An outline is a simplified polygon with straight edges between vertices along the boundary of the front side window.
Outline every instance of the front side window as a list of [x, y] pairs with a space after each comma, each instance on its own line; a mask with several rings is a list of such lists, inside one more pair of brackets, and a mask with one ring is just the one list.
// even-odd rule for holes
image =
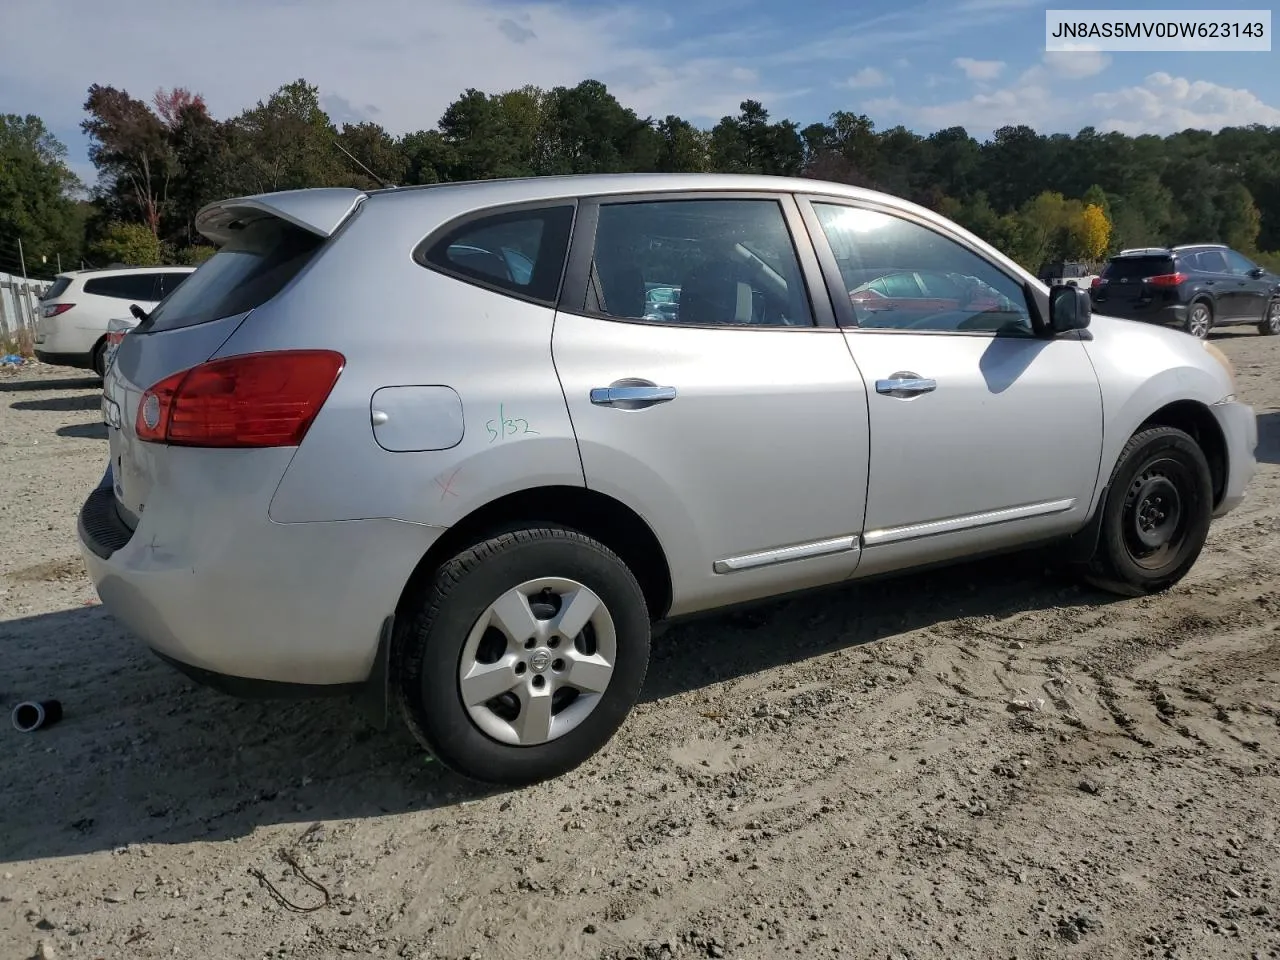
[[1258, 266], [1241, 254], [1233, 250], [1228, 250], [1225, 254], [1226, 259], [1231, 272], [1241, 276], [1249, 276]]
[[1035, 335], [1025, 293], [1020, 283], [984, 258], [934, 230], [901, 217], [863, 208], [827, 203], [813, 203], [813, 209], [835, 257], [859, 328], [930, 332], [982, 332], [1015, 336]]
[[574, 215], [574, 205], [562, 204], [553, 207], [507, 211], [469, 221], [447, 233], [418, 255], [419, 262], [451, 275], [542, 301], [554, 302], [558, 294]]
[[606, 203], [599, 208], [587, 311], [614, 318], [697, 326], [813, 327], [814, 321], [797, 254], [780, 203], [767, 199], [696, 199]]

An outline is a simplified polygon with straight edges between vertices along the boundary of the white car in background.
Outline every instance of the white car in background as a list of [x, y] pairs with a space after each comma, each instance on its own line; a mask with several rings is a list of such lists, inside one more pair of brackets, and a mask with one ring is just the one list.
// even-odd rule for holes
[[130, 316], [133, 304], [148, 312], [192, 273], [194, 266], [174, 266], [158, 267], [123, 267], [60, 273], [41, 299], [35, 339], [35, 355], [41, 362], [90, 369], [102, 377], [109, 359], [107, 344], [108, 325], [111, 320]]

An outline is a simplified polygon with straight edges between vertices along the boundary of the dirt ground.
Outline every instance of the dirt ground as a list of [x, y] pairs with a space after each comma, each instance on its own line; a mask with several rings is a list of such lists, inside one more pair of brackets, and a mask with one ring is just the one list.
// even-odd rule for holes
[[571, 776], [524, 791], [483, 793], [427, 762], [400, 725], [375, 734], [346, 702], [247, 704], [196, 687], [153, 658], [99, 607], [74, 548], [74, 514], [104, 466], [97, 384], [64, 369], [38, 367], [0, 378], [0, 707], [52, 695], [66, 708], [61, 724], [29, 736], [0, 728], [0, 957], [204, 958], [377, 956], [415, 958], [803, 958], [1280, 957], [1280, 340], [1248, 332], [1218, 336], [1260, 418], [1259, 474], [1243, 507], [1214, 526], [1209, 547], [1186, 582], [1161, 597], [1121, 601], [1047, 577], [1021, 557], [836, 592], [677, 628], [659, 639], [643, 702], [609, 748]]

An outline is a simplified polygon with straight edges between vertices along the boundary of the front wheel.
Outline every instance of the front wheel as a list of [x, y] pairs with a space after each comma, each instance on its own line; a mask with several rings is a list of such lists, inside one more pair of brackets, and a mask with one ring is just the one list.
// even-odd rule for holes
[[1162, 426], [1139, 431], [1124, 447], [1113, 472], [1103, 512], [1098, 546], [1085, 577], [1097, 586], [1124, 595], [1136, 596], [1164, 591], [1181, 580], [1195, 563], [1204, 545], [1212, 519], [1212, 479], [1205, 455], [1191, 436], [1175, 428]]
[[649, 661], [650, 621], [643, 593], [628, 567], [607, 547], [577, 532], [557, 527], [537, 527], [493, 536], [458, 554], [439, 569], [409, 628], [397, 640], [393, 667], [403, 714], [416, 739], [447, 767], [475, 781], [510, 786], [526, 785], [567, 773], [598, 751], [616, 732], [639, 697]]
[[1271, 301], [1263, 320], [1259, 323], [1258, 330], [1263, 335], [1280, 335], [1280, 295]]
[[1198, 301], [1190, 306], [1185, 326], [1185, 331], [1198, 339], [1207, 339], [1212, 325], [1213, 318], [1211, 308], [1206, 302]]

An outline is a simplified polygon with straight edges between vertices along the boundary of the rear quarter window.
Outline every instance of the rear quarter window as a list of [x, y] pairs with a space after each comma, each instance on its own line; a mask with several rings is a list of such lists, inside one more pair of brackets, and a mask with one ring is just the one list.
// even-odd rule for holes
[[419, 264], [437, 272], [525, 299], [551, 304], [558, 298], [575, 210], [572, 202], [543, 207], [529, 207], [470, 218], [426, 239], [415, 252], [414, 257]]
[[321, 237], [272, 217], [266, 217], [250, 222], [226, 244], [192, 273], [183, 275], [181, 281], [136, 329], [136, 333], [160, 332], [188, 327], [247, 312], [260, 306], [272, 298], [308, 264], [325, 241]]

